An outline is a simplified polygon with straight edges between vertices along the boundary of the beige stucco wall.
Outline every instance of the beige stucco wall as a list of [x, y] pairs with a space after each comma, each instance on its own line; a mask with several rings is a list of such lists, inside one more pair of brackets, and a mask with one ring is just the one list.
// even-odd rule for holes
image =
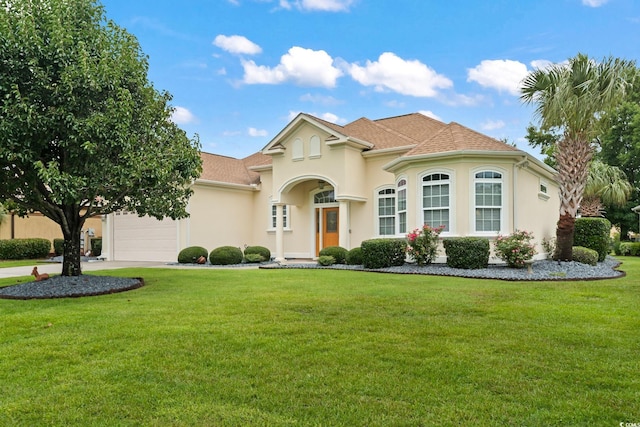
[[254, 210], [252, 194], [255, 190], [245, 187], [234, 188], [198, 182], [193, 186], [194, 192], [190, 199], [188, 209], [191, 217], [181, 220], [179, 238], [181, 248], [192, 246], [201, 246], [210, 251], [221, 246], [234, 246], [241, 247], [252, 244], [254, 227], [257, 227], [257, 220], [259, 216]]
[[[51, 251], [53, 252], [53, 239], [64, 238], [59, 224], [37, 212], [35, 212], [26, 217], [13, 216], [14, 228], [14, 238], [44, 238], [52, 241]], [[87, 231], [90, 229], [94, 229], [94, 238], [102, 236], [102, 224], [101, 217], [91, 217], [86, 220], [83, 229]], [[0, 239], [11, 239], [11, 227], [12, 218], [9, 213], [0, 225]], [[87, 232], [83, 234], [85, 245], [88, 245], [90, 237]]]

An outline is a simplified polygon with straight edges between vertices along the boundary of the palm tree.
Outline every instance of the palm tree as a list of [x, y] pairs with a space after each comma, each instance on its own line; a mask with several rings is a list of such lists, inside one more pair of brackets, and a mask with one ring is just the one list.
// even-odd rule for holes
[[620, 168], [609, 165], [599, 160], [593, 160], [590, 166], [589, 173], [586, 184], [580, 209], [582, 216], [591, 217], [603, 216], [604, 209], [603, 205], [623, 206], [627, 201], [631, 194], [633, 188], [627, 179], [625, 174]]
[[566, 63], [553, 65], [547, 68], [534, 70], [523, 81], [521, 91], [521, 100], [528, 104], [536, 104], [535, 113], [541, 121], [541, 130], [558, 130], [561, 136], [556, 142], [557, 148], [556, 155], [560, 192], [560, 210], [556, 233], [556, 238], [559, 260], [571, 260], [575, 219], [582, 200], [588, 175], [589, 167], [594, 151], [593, 142], [599, 131], [600, 119], [603, 113], [621, 102], [636, 72], [634, 63], [609, 57], [599, 63], [580, 53]]

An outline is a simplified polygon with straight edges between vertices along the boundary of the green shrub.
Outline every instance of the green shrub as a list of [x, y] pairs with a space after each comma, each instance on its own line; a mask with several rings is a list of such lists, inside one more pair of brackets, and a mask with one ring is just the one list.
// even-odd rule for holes
[[620, 245], [620, 254], [626, 256], [639, 256], [640, 254], [640, 242], [622, 242]]
[[363, 266], [370, 269], [377, 268], [383, 268], [393, 266], [400, 266], [404, 264], [406, 256], [406, 252], [407, 244], [405, 239], [388, 239], [382, 238], [380, 239], [374, 239], [363, 241], [361, 245]]
[[335, 263], [340, 264], [345, 264], [346, 260], [346, 257], [348, 250], [342, 247], [338, 246], [330, 246], [324, 248], [319, 252], [319, 256], [331, 256], [335, 259]]
[[196, 246], [192, 246], [183, 249], [179, 252], [178, 257], [178, 263], [196, 263], [197, 259], [202, 256], [207, 258], [209, 252], [204, 247]]
[[318, 259], [318, 264], [322, 266], [328, 266], [332, 265], [336, 263], [336, 261], [334, 257], [330, 255], [321, 255]]
[[212, 250], [209, 256], [210, 263], [213, 265], [225, 265], [238, 264], [242, 263], [243, 258], [243, 254], [240, 248], [232, 246], [223, 246]]
[[407, 240], [408, 244], [407, 249], [407, 254], [419, 265], [426, 265], [431, 263], [437, 258], [439, 236], [446, 226], [442, 225], [434, 228], [425, 223], [422, 227], [418, 228], [407, 234]]
[[91, 251], [92, 255], [97, 257], [101, 255], [102, 247], [102, 238], [95, 238], [91, 239]]
[[57, 257], [63, 255], [64, 247], [64, 239], [60, 238], [57, 238], [53, 240], [54, 253]]
[[574, 241], [574, 246], [579, 247], [584, 247], [595, 250], [598, 254], [598, 261], [604, 261], [610, 250], [611, 238], [610, 239], [611, 226], [611, 222], [604, 218], [576, 218], [575, 224]]
[[573, 261], [594, 266], [598, 263], [598, 252], [594, 250], [585, 247], [577, 246], [572, 247], [573, 255]]
[[349, 265], [362, 265], [363, 263], [363, 258], [362, 249], [359, 247], [355, 247], [348, 251], [347, 255], [346, 256], [346, 263]]
[[51, 243], [49, 240], [41, 238], [28, 238], [26, 239], [20, 239], [0, 240], [0, 259], [8, 260], [29, 259], [38, 259], [47, 257], [49, 255], [51, 247]]
[[[257, 254], [261, 256], [263, 258], [262, 261], [267, 261], [271, 259], [271, 253], [269, 249], [265, 247], [261, 246], [247, 246], [244, 251], [245, 258], [248, 258], [248, 255], [252, 255]], [[257, 261], [252, 261], [255, 262]]]
[[535, 246], [530, 242], [533, 238], [533, 234], [523, 230], [515, 230], [513, 233], [507, 236], [498, 235], [494, 243], [496, 256], [505, 261], [508, 267], [515, 268], [524, 268], [526, 265], [526, 261], [530, 260], [536, 253]]
[[479, 269], [488, 267], [490, 251], [490, 245], [488, 239], [477, 237], [464, 237], [443, 240], [443, 244], [447, 258], [447, 265], [452, 268], [471, 269]]
[[244, 260], [248, 263], [259, 263], [265, 261], [265, 259], [261, 254], [257, 253], [252, 253], [246, 254], [245, 252], [245, 256]]

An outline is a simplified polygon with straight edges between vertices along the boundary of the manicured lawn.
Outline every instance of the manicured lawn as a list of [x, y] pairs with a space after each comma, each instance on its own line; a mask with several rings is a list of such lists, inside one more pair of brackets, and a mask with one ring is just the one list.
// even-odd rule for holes
[[[437, 277], [311, 270], [218, 270], [135, 269], [107, 271], [103, 274], [145, 278], [146, 287], [125, 293], [76, 299], [25, 301], [0, 300], [0, 425], [282, 426], [287, 425], [339, 426], [506, 425], [618, 426], [621, 422], [640, 422], [640, 258], [623, 258], [626, 278], [587, 282], [508, 282]], [[0, 280], [1, 287], [17, 280]]]
[[25, 266], [33, 266], [42, 264], [48, 261], [41, 259], [39, 260], [0, 260], [0, 268], [20, 267]]

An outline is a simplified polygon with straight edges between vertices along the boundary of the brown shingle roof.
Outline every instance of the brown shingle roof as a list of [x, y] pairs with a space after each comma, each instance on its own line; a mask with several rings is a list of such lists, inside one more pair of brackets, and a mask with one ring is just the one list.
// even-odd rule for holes
[[454, 122], [451, 122], [435, 134], [427, 139], [410, 151], [405, 154], [406, 157], [420, 155], [432, 154], [456, 151], [519, 151], [518, 149], [510, 145], [480, 133]]
[[248, 170], [244, 160], [202, 152], [201, 154], [202, 162], [202, 173], [200, 178], [205, 180], [247, 185], [260, 183], [260, 177], [258, 173]]

